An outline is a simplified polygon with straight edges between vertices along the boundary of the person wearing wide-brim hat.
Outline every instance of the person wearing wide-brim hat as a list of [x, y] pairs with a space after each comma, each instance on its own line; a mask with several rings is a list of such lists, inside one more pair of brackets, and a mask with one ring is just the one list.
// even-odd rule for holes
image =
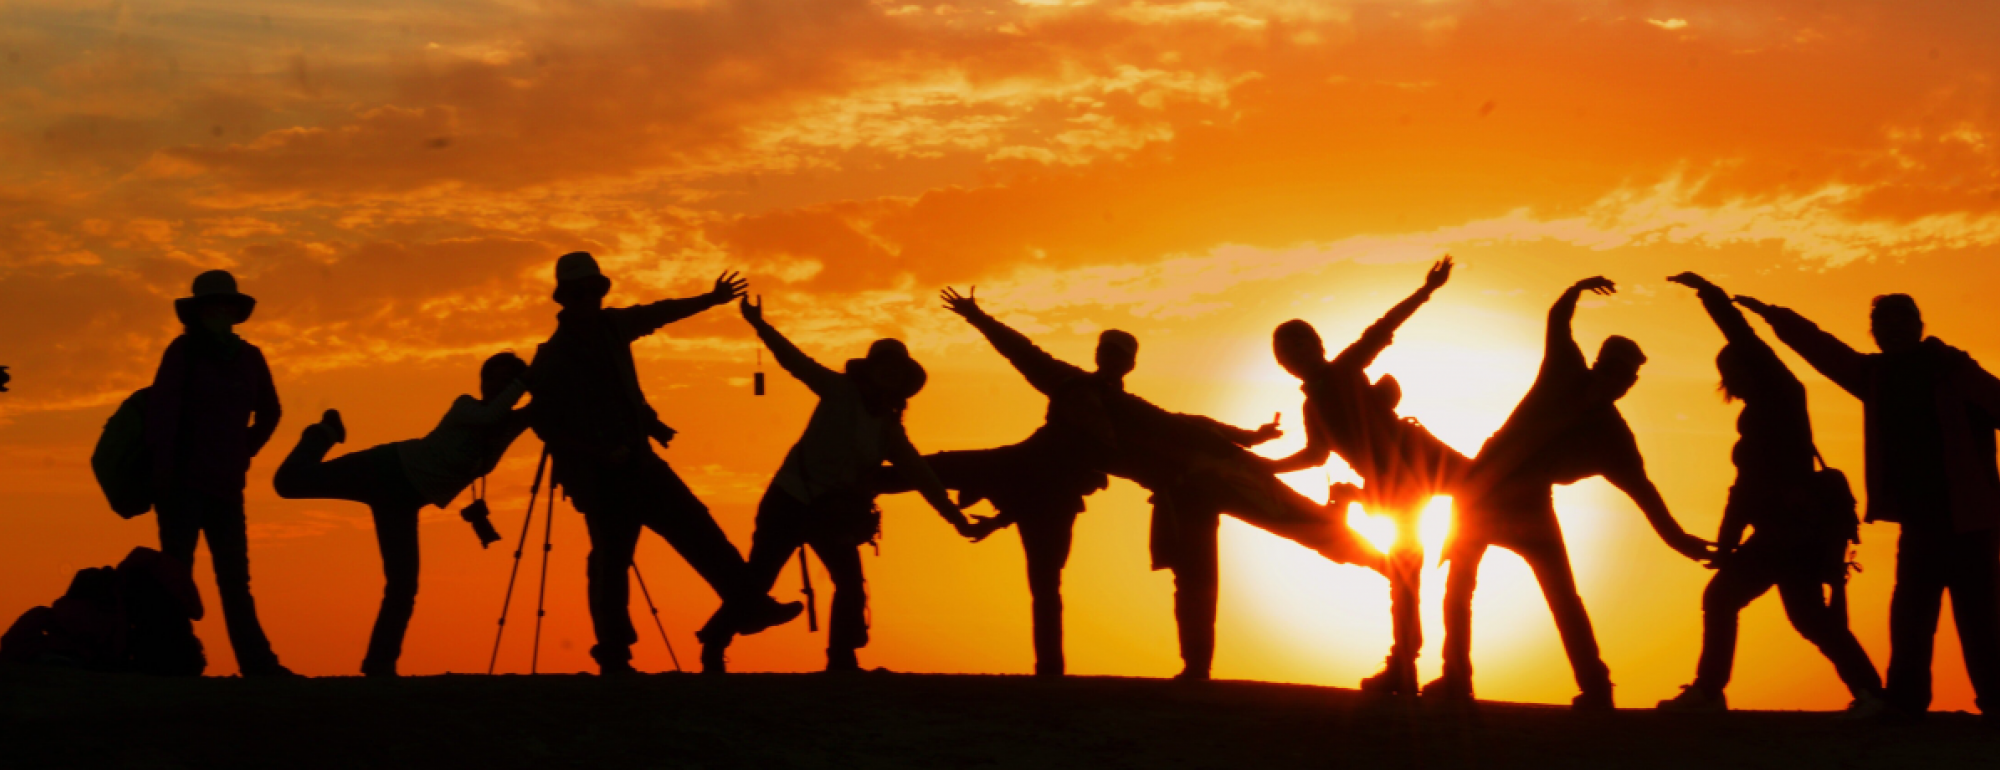
[[[863, 358], [849, 360], [841, 372], [817, 363], [763, 319], [762, 305], [745, 298], [740, 310], [781, 367], [808, 387], [819, 399], [803, 434], [791, 448], [759, 504], [749, 563], [755, 590], [769, 591], [794, 550], [810, 545], [835, 584], [828, 630], [826, 671], [833, 673], [860, 671], [856, 651], [868, 643], [867, 601], [859, 547], [876, 539], [880, 518], [874, 511], [876, 478], [886, 459], [960, 535], [977, 541], [993, 530], [981, 529], [961, 512], [907, 435], [902, 419], [908, 401], [924, 388], [926, 373], [901, 341], [890, 339], [876, 340]], [[704, 670], [719, 666], [731, 637], [705, 629], [701, 636]]]
[[554, 299], [561, 306], [556, 332], [538, 348], [527, 379], [535, 405], [530, 424], [549, 449], [556, 479], [585, 518], [592, 546], [587, 562], [589, 606], [597, 640], [590, 653], [604, 675], [632, 674], [630, 647], [638, 638], [629, 615], [629, 570], [641, 530], [650, 528], [667, 540], [723, 599], [713, 628], [750, 634], [794, 619], [803, 609], [799, 602], [781, 603], [750, 587], [742, 556], [702, 504], [648, 441], [666, 446], [676, 432], [662, 422], [641, 389], [630, 345], [662, 327], [742, 296], [748, 284], [735, 272], [718, 277], [711, 292], [618, 309], [602, 307], [612, 284], [589, 253], [573, 251], [557, 260]]
[[279, 663], [260, 624], [250, 589], [244, 494], [250, 462], [274, 433], [282, 412], [269, 367], [259, 349], [235, 334], [234, 327], [250, 317], [256, 300], [239, 291], [234, 276], [223, 270], [212, 270], [195, 277], [190, 296], [176, 300], [173, 309], [186, 328], [167, 348], [146, 400], [146, 440], [152, 459], [152, 485], [163, 552], [190, 565], [200, 539], [207, 540], [230, 641], [242, 673], [247, 676], [288, 676], [292, 673]]

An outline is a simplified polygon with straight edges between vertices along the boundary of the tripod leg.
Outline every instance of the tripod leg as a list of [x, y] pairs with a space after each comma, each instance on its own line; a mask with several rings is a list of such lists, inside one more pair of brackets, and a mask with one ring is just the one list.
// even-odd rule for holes
[[539, 642], [543, 619], [545, 615], [546, 578], [552, 543], [553, 512], [555, 505], [557, 486], [551, 478], [546, 508], [545, 533], [540, 573], [533, 647], [531, 655], [531, 674], [538, 674]]
[[530, 498], [520, 537], [513, 555], [513, 563], [502, 608], [498, 619], [495, 642], [489, 662], [488, 675], [494, 674], [497, 663], [497, 657], [504, 632], [505, 622], [511, 606], [511, 600], [523, 554], [527, 537], [530, 530], [536, 501], [549, 460], [549, 451], [545, 445], [530, 489]]
[[677, 655], [659, 617], [659, 610], [651, 598], [650, 593], [635, 561], [631, 566], [634, 575], [645, 599], [654, 622], [669, 653], [676, 672], [682, 671]]

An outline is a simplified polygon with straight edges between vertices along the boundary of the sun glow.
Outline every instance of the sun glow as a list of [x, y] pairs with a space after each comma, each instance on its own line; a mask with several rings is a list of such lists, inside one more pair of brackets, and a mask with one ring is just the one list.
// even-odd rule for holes
[[[1420, 513], [1417, 530], [1418, 540], [1427, 553], [1440, 553], [1451, 530], [1453, 511], [1452, 497], [1440, 495], [1432, 498]], [[1351, 503], [1346, 513], [1346, 524], [1366, 539], [1379, 550], [1386, 552], [1395, 546], [1398, 536], [1398, 529], [1392, 517], [1386, 514], [1370, 514], [1358, 503]]]

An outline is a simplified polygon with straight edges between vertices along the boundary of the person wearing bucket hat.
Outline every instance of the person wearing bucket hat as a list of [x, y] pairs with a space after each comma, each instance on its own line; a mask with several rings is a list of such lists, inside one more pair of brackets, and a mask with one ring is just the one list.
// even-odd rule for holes
[[162, 553], [192, 565], [198, 541], [207, 540], [228, 636], [244, 676], [291, 676], [291, 672], [280, 664], [260, 624], [250, 586], [244, 492], [250, 463], [272, 436], [282, 413], [270, 370], [259, 348], [236, 335], [232, 328], [250, 318], [256, 301], [239, 291], [233, 274], [213, 269], [194, 278], [191, 296], [174, 300], [174, 310], [185, 331], [168, 346], [147, 397], [145, 438], [152, 460], [152, 479]]
[[1100, 334], [1094, 372], [1056, 358], [986, 312], [974, 299], [947, 287], [942, 294], [948, 309], [964, 317], [1032, 386], [1051, 399], [1047, 417], [1086, 445], [1081, 455], [1109, 474], [1132, 480], [1152, 492], [1151, 549], [1154, 569], [1170, 569], [1175, 575], [1175, 615], [1184, 667], [1177, 679], [1209, 679], [1214, 647], [1219, 580], [1218, 529], [1222, 512], [1305, 545], [1334, 561], [1378, 568], [1383, 557], [1344, 524], [1344, 519], [1295, 491], [1264, 469], [1262, 459], [1244, 449], [1282, 435], [1275, 421], [1250, 431], [1203, 416], [1169, 412], [1125, 390], [1123, 378], [1135, 368], [1138, 340], [1126, 332], [1110, 329]]
[[658, 532], [722, 598], [722, 609], [704, 633], [753, 633], [792, 620], [804, 609], [799, 602], [779, 603], [751, 585], [741, 553], [730, 542], [707, 509], [649, 442], [665, 447], [676, 433], [660, 420], [641, 387], [630, 345], [666, 325], [742, 297], [748, 284], [736, 273], [724, 273], [703, 295], [620, 308], [602, 307], [612, 283], [589, 253], [573, 251], [556, 261], [554, 300], [561, 306], [554, 334], [538, 347], [527, 378], [534, 404], [530, 425], [548, 448], [555, 478], [584, 517], [592, 547], [586, 563], [588, 604], [597, 640], [590, 653], [604, 675], [632, 674], [630, 647], [638, 638], [630, 618], [628, 574], [642, 528]]
[[[910, 441], [901, 419], [910, 399], [921, 391], [928, 377], [900, 340], [882, 339], [871, 344], [864, 358], [849, 360], [841, 372], [817, 363], [765, 321], [761, 304], [744, 297], [739, 304], [742, 314], [781, 366], [819, 398], [804, 432], [791, 448], [759, 504], [748, 564], [757, 591], [769, 591], [794, 551], [810, 545], [836, 586], [829, 621], [826, 671], [833, 673], [860, 671], [856, 650], [868, 643], [867, 601], [859, 547], [877, 538], [880, 514], [874, 510], [875, 475], [886, 459], [908, 478], [929, 504], [961, 534], [976, 541], [992, 530], [982, 529], [960, 511]], [[724, 632], [702, 635], [704, 671], [724, 666], [723, 653], [732, 638]]]

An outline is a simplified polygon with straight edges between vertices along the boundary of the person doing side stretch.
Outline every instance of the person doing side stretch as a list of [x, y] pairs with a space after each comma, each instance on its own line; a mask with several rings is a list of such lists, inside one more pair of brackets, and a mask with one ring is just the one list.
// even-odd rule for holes
[[1390, 374], [1371, 384], [1365, 371], [1392, 342], [1396, 331], [1448, 280], [1453, 262], [1448, 255], [1432, 266], [1419, 290], [1395, 306], [1338, 355], [1328, 361], [1320, 334], [1307, 322], [1295, 319], [1280, 325], [1273, 334], [1274, 355], [1283, 367], [1303, 382], [1306, 445], [1292, 456], [1267, 461], [1272, 473], [1285, 473], [1323, 466], [1331, 454], [1338, 454], [1363, 481], [1363, 488], [1343, 495], [1358, 495], [1371, 512], [1386, 514], [1397, 524], [1397, 536], [1387, 558], [1394, 642], [1383, 671], [1360, 682], [1363, 692], [1384, 695], [1416, 695], [1418, 684], [1415, 665], [1423, 644], [1420, 613], [1423, 547], [1417, 536], [1420, 515], [1432, 497], [1450, 492], [1470, 461], [1421, 426], [1397, 417], [1400, 388]]
[[1772, 349], [1756, 333], [1726, 292], [1691, 271], [1667, 279], [1693, 289], [1727, 341], [1716, 360], [1725, 399], [1744, 402], [1737, 424], [1740, 437], [1731, 454], [1739, 474], [1729, 493], [1717, 542], [1717, 569], [1703, 596], [1704, 632], [1696, 679], [1676, 697], [1659, 703], [1661, 710], [1726, 711], [1725, 689], [1731, 677], [1740, 610], [1775, 586], [1793, 627], [1827, 657], [1853, 696], [1850, 712], [1868, 716], [1883, 710], [1881, 678], [1849, 627], [1842, 607], [1830, 605], [1824, 588], [1845, 591], [1846, 553], [1854, 522], [1851, 511], [1829, 511], [1813, 489], [1815, 448], [1804, 387]]
[[975, 299], [948, 288], [942, 293], [948, 308], [966, 319], [1039, 391], [1050, 398], [1049, 419], [1077, 437], [1088, 437], [1083, 455], [1112, 475], [1132, 480], [1152, 492], [1151, 551], [1154, 569], [1171, 569], [1175, 577], [1175, 614], [1184, 668], [1177, 678], [1200, 681], [1210, 678], [1214, 649], [1219, 577], [1217, 538], [1221, 513], [1230, 513], [1241, 520], [1308, 547], [1335, 562], [1382, 569], [1382, 555], [1344, 524], [1344, 517], [1310, 500], [1270, 474], [1259, 457], [1243, 449], [1282, 435], [1275, 422], [1250, 431], [1205, 417], [1169, 412], [1125, 390], [1123, 378], [1135, 368], [1138, 340], [1125, 331], [1107, 330], [1099, 335], [1095, 372], [1059, 360], [980, 308]]
[[[849, 360], [838, 372], [809, 357], [764, 320], [762, 306], [746, 297], [739, 302], [741, 313], [783, 368], [819, 398], [802, 435], [789, 451], [759, 504], [748, 565], [751, 590], [768, 593], [794, 551], [805, 545], [812, 547], [834, 583], [826, 653], [828, 673], [860, 672], [856, 651], [868, 643], [867, 596], [859, 546], [875, 540], [879, 523], [874, 507], [876, 474], [886, 459], [913, 482], [926, 501], [963, 536], [977, 540], [992, 529], [975, 525], [953, 503], [910, 440], [901, 421], [909, 400], [922, 390], [928, 376], [899, 340], [881, 339], [871, 344], [865, 358]], [[719, 634], [704, 639], [703, 671], [719, 670], [730, 637]]]
[[629, 613], [631, 564], [642, 529], [651, 529], [665, 539], [721, 597], [723, 610], [697, 636], [706, 639], [752, 633], [790, 621], [804, 610], [800, 602], [778, 603], [764, 590], [753, 589], [742, 557], [703, 504], [651, 445], [666, 446], [675, 435], [649, 403], [639, 381], [630, 345], [664, 326], [743, 296], [747, 283], [734, 273], [719, 276], [710, 293], [621, 308], [602, 307], [612, 284], [589, 253], [573, 252], [558, 259], [553, 299], [561, 306], [554, 334], [538, 348], [527, 379], [534, 402], [531, 426], [548, 446], [554, 482], [563, 488], [583, 516], [591, 544], [586, 566], [588, 603], [597, 640], [590, 653], [604, 675], [632, 674], [630, 647], [638, 638]]
[[274, 476], [274, 488], [282, 498], [347, 500], [369, 505], [385, 575], [383, 598], [360, 669], [365, 676], [394, 677], [418, 590], [419, 561], [418, 514], [426, 504], [446, 508], [478, 478], [489, 473], [517, 437], [527, 428], [527, 410], [513, 408], [525, 392], [526, 363], [510, 351], [490, 357], [481, 368], [481, 396], [460, 395], [431, 432], [421, 438], [383, 444], [326, 461], [330, 448], [346, 440], [346, 429], [337, 410], [326, 410], [321, 421], [307, 427]]
[[1793, 311], [1741, 296], [1735, 300], [1765, 318], [1779, 338], [1824, 376], [1861, 401], [1864, 409], [1866, 520], [1898, 522], [1896, 582], [1889, 605], [1890, 657], [1886, 673], [1886, 696], [1894, 716], [1909, 719], [1927, 713], [1932, 697], [1931, 665], [1943, 594], [1949, 591], [1966, 669], [1983, 719], [2000, 725], [2000, 581], [2000, 470], [1996, 470], [1995, 426], [2000, 417], [2000, 382], [1964, 351], [1925, 335], [1918, 304], [1906, 294], [1876, 296], [1871, 308], [1871, 331], [1881, 352], [1862, 354]]
[[1681, 529], [1646, 472], [1635, 438], [1615, 404], [1635, 385], [1646, 358], [1636, 343], [1620, 335], [1606, 338], [1593, 365], [1588, 364], [1570, 329], [1578, 300], [1584, 291], [1607, 295], [1616, 291], [1611, 280], [1595, 277], [1578, 282], [1562, 294], [1549, 313], [1543, 362], [1533, 385], [1504, 424], [1481, 448], [1462, 483], [1458, 521], [1444, 552], [1450, 564], [1444, 601], [1444, 676], [1423, 687], [1423, 696], [1450, 702], [1470, 702], [1473, 696], [1470, 659], [1471, 603], [1481, 561], [1489, 545], [1509, 548], [1527, 561], [1543, 591], [1582, 693], [1572, 703], [1579, 710], [1613, 709], [1612, 684], [1576, 585], [1552, 499], [1552, 487], [1600, 475], [1634, 500], [1656, 532], [1671, 548], [1696, 561], [1710, 557], [1709, 544]]

